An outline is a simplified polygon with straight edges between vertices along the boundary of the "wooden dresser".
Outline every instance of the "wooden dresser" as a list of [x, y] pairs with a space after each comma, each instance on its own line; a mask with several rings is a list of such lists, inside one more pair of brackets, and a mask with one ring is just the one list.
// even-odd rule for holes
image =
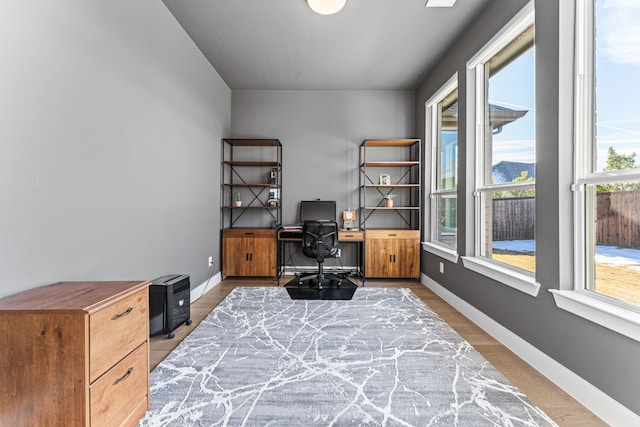
[[148, 281], [115, 282], [63, 282], [30, 290], [0, 300], [0, 382], [0, 426], [134, 426], [149, 408], [149, 346]]

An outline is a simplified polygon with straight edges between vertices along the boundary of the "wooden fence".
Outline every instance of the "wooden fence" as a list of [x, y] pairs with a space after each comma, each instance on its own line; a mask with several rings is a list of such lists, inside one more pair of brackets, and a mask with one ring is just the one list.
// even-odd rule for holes
[[[611, 245], [625, 247], [640, 248], [640, 190], [627, 191], [599, 193], [596, 198], [597, 207], [596, 244]], [[493, 241], [508, 240], [534, 239], [535, 209], [535, 198], [514, 198], [494, 199], [493, 204]]]
[[632, 191], [604, 192], [597, 194], [597, 213], [596, 234], [597, 244], [614, 245], [624, 247], [629, 247], [640, 248], [640, 191], [634, 190]]
[[526, 197], [524, 198], [506, 198], [493, 200], [493, 241], [506, 240], [510, 240], [533, 239], [535, 230], [535, 197]]

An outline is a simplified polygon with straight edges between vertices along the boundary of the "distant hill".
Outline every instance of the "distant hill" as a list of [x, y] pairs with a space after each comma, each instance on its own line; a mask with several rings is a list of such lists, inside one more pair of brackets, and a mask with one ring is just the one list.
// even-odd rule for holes
[[492, 175], [494, 183], [501, 183], [512, 182], [516, 178], [521, 176], [521, 172], [525, 170], [528, 174], [528, 177], [535, 177], [535, 163], [526, 163], [506, 161], [502, 161], [492, 166]]

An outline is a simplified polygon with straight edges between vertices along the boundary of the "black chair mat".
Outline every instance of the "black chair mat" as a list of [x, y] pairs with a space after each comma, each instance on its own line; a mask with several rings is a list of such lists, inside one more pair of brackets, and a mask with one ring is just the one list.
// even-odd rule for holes
[[351, 300], [358, 286], [346, 278], [342, 278], [339, 286], [336, 280], [331, 280], [331, 278], [325, 279], [321, 288], [318, 288], [317, 281], [305, 282], [299, 285], [299, 279], [296, 277], [284, 285], [290, 297], [295, 300]]

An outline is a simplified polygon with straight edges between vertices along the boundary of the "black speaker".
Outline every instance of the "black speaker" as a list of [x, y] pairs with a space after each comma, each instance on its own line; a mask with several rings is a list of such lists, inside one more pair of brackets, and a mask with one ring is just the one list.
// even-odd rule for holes
[[189, 326], [192, 322], [190, 318], [190, 281], [188, 275], [171, 274], [154, 279], [149, 289], [149, 297], [150, 335], [167, 334], [167, 338], [172, 338], [176, 335], [172, 332], [183, 323]]

